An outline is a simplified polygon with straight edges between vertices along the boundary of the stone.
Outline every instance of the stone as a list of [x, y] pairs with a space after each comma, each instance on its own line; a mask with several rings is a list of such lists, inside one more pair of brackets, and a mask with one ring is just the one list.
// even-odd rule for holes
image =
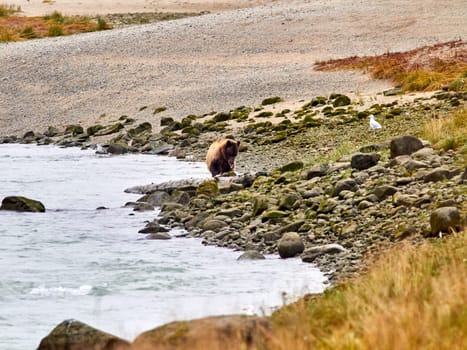
[[409, 171], [411, 171], [423, 168], [427, 168], [428, 166], [428, 165], [421, 161], [410, 159], [404, 165], [405, 168]]
[[133, 210], [136, 211], [152, 211], [155, 209], [153, 205], [149, 203], [141, 202], [135, 202], [133, 205]]
[[268, 210], [263, 213], [263, 217], [269, 219], [279, 219], [289, 215], [288, 214], [288, 213], [278, 210]]
[[442, 233], [450, 233], [453, 231], [457, 231], [461, 229], [461, 218], [459, 210], [455, 207], [442, 207], [433, 211], [430, 217], [431, 232], [430, 230], [431, 236], [436, 236]]
[[358, 188], [356, 181], [352, 179], [343, 179], [345, 180], [340, 180], [336, 183], [333, 191], [332, 194], [333, 197], [337, 196], [344, 190], [355, 192]]
[[169, 229], [162, 226], [158, 223], [156, 222], [152, 222], [148, 224], [147, 223], [146, 227], [138, 231], [138, 233], [145, 233], [143, 234], [152, 233], [158, 233], [163, 232], [161, 233], [169, 232]]
[[111, 154], [120, 155], [125, 154], [129, 152], [129, 150], [128, 146], [120, 143], [110, 143], [107, 148], [107, 152]]
[[219, 193], [219, 191], [218, 184], [216, 180], [206, 180], [198, 185], [196, 192], [197, 195], [203, 194], [209, 196], [213, 196]]
[[326, 214], [331, 212], [336, 208], [339, 203], [338, 201], [332, 198], [326, 198], [322, 200], [317, 210], [318, 213], [322, 213]]
[[341, 107], [349, 105], [351, 103], [351, 99], [345, 95], [338, 95], [334, 100], [332, 104], [333, 104], [334, 107]]
[[305, 164], [301, 161], [296, 161], [289, 163], [277, 169], [280, 173], [290, 172], [294, 172], [302, 169], [304, 165]]
[[154, 232], [156, 233], [151, 233], [146, 236], [146, 239], [155, 240], [168, 240], [172, 238], [167, 232]]
[[215, 219], [207, 219], [207, 220], [203, 222], [202, 227], [203, 230], [206, 231], [210, 230], [216, 232], [218, 232], [228, 224], [224, 221], [219, 220]]
[[394, 88], [386, 90], [383, 91], [383, 95], [386, 96], [393, 96], [397, 95], [402, 94], [404, 93], [403, 89], [399, 87], [395, 87], [397, 88]]
[[391, 159], [401, 155], [409, 155], [423, 148], [423, 144], [421, 140], [415, 137], [408, 135], [393, 139], [390, 144], [390, 153]]
[[300, 254], [304, 251], [304, 244], [299, 234], [295, 232], [286, 232], [279, 241], [277, 246], [280, 257], [284, 259], [293, 257]]
[[21, 212], [45, 212], [45, 208], [43, 204], [39, 201], [31, 199], [26, 197], [20, 196], [8, 196], [3, 199], [0, 208], [0, 210], [5, 210]]
[[381, 185], [383, 186], [379, 186], [374, 189], [373, 194], [377, 197], [380, 202], [389, 196], [391, 196], [397, 192], [398, 192], [399, 189], [396, 187], [388, 185]]
[[262, 213], [269, 208], [269, 202], [267, 197], [259, 195], [260, 196], [257, 196], [253, 197], [252, 202], [253, 200], [253, 216], [256, 216]]
[[59, 135], [60, 132], [59, 131], [56, 127], [51, 126], [50, 125], [44, 133], [45, 136], [49, 137], [53, 137]]
[[262, 254], [255, 250], [250, 250], [246, 251], [237, 258], [237, 260], [263, 260], [266, 258]]
[[166, 201], [168, 201], [170, 197], [168, 193], [164, 191], [156, 191], [156, 192], [149, 194], [145, 195], [137, 200], [137, 202], [144, 202], [149, 203], [154, 206], [159, 206]]
[[94, 134], [96, 136], [102, 136], [109, 135], [115, 133], [116, 133], [124, 128], [124, 126], [121, 122], [105, 127]]
[[65, 320], [56, 327], [45, 337], [41, 341], [37, 350], [130, 350], [130, 343], [125, 340], [94, 328], [77, 320]]
[[145, 332], [139, 335], [134, 341], [132, 345], [133, 349], [144, 350], [166, 349], [175, 350], [198, 349], [263, 349], [271, 348], [272, 335], [271, 326], [267, 318], [254, 316], [240, 315], [230, 315], [228, 316], [214, 316], [188, 321], [179, 321], [170, 323]]
[[296, 193], [288, 193], [280, 197], [278, 208], [279, 206], [279, 210], [290, 210], [298, 204], [300, 203], [301, 197]]
[[320, 256], [328, 254], [338, 254], [347, 252], [347, 249], [338, 244], [328, 244], [324, 245], [321, 245], [312, 247], [305, 250], [301, 256], [303, 262], [308, 262], [308, 263], [312, 262], [317, 258]]
[[351, 156], [351, 167], [360, 170], [364, 170], [369, 168], [377, 164], [381, 157], [380, 154], [376, 153], [357, 153]]
[[229, 218], [240, 217], [243, 215], [243, 211], [241, 209], [237, 208], [230, 208], [228, 209], [227, 209], [219, 211], [218, 215], [221, 216], [225, 216], [229, 217]]
[[426, 182], [435, 182], [442, 181], [442, 180], [450, 178], [450, 172], [448, 169], [440, 168], [436, 168], [431, 171], [425, 175], [423, 177], [423, 181]]
[[323, 164], [317, 164], [313, 165], [310, 169], [306, 169], [302, 171], [301, 177], [306, 180], [309, 180], [316, 177], [320, 177], [324, 176], [328, 173], [329, 169], [329, 165], [325, 163], [321, 163]]

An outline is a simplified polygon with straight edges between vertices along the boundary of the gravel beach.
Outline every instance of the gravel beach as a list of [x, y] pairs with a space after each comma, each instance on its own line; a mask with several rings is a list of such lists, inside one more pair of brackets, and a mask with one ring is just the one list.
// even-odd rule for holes
[[[277, 1], [253, 7], [211, 13], [200, 16], [115, 30], [55, 38], [0, 44], [0, 136], [13, 134], [20, 135], [29, 130], [44, 130], [50, 125], [61, 127], [71, 123], [91, 124], [108, 122], [126, 114], [140, 121], [148, 121], [157, 126], [161, 117], [170, 116], [179, 119], [187, 115], [227, 110], [243, 105], [256, 105], [264, 98], [276, 95], [290, 101], [294, 101], [332, 92], [372, 94], [390, 86], [389, 82], [372, 82], [367, 76], [354, 72], [325, 73], [313, 71], [315, 61], [354, 55], [369, 55], [410, 49], [424, 45], [466, 37], [467, 31], [465, 21], [467, 10], [463, 1], [395, 1], [351, 2], [340, 0], [327, 1]], [[164, 113], [153, 114], [154, 109], [161, 106], [168, 108]]]

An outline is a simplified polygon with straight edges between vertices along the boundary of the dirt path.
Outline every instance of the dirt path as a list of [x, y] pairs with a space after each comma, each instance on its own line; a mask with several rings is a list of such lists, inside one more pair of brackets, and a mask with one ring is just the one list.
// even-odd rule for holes
[[[188, 114], [199, 114], [230, 109], [242, 105], [258, 105], [263, 98], [276, 95], [294, 101], [337, 91], [361, 94], [374, 93], [388, 87], [388, 83], [371, 81], [365, 76], [355, 73], [323, 73], [312, 70], [314, 62], [325, 59], [405, 50], [438, 42], [467, 37], [467, 8], [464, 1], [457, 0], [445, 2], [416, 0], [412, 1], [394, 0], [363, 2], [352, 2], [344, 0], [311, 1], [276, 1], [260, 6], [208, 14], [203, 16], [97, 33], [0, 45], [0, 135], [20, 134], [29, 130], [45, 130], [48, 125], [62, 126], [79, 121], [85, 126], [99, 122], [106, 123], [124, 114], [158, 125], [160, 116], [183, 117]], [[160, 106], [168, 107], [165, 112], [154, 115], [153, 110]]]

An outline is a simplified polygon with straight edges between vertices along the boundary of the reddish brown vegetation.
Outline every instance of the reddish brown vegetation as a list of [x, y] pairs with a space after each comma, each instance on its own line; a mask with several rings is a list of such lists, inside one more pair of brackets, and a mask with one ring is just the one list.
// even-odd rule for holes
[[438, 89], [446, 85], [453, 84], [454, 90], [465, 90], [466, 86], [464, 81], [467, 76], [467, 42], [462, 40], [456, 40], [419, 48], [405, 52], [386, 53], [381, 55], [373, 56], [365, 56], [361, 57], [357, 56], [320, 62], [316, 64], [316, 70], [362, 69], [368, 72], [376, 79], [389, 79], [400, 85], [406, 90], [410, 91], [419, 90], [429, 90]]

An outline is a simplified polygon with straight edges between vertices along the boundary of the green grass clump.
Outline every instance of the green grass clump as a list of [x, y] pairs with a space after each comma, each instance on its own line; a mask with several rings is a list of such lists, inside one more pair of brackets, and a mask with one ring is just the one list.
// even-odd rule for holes
[[262, 101], [261, 105], [269, 105], [277, 103], [283, 101], [281, 97], [276, 96], [274, 97], [267, 98]]
[[15, 13], [21, 12], [21, 8], [20, 6], [10, 5], [0, 4], [0, 17], [7, 17]]
[[64, 35], [63, 28], [61, 25], [53, 25], [48, 28], [48, 36], [51, 37], [55, 37]]

